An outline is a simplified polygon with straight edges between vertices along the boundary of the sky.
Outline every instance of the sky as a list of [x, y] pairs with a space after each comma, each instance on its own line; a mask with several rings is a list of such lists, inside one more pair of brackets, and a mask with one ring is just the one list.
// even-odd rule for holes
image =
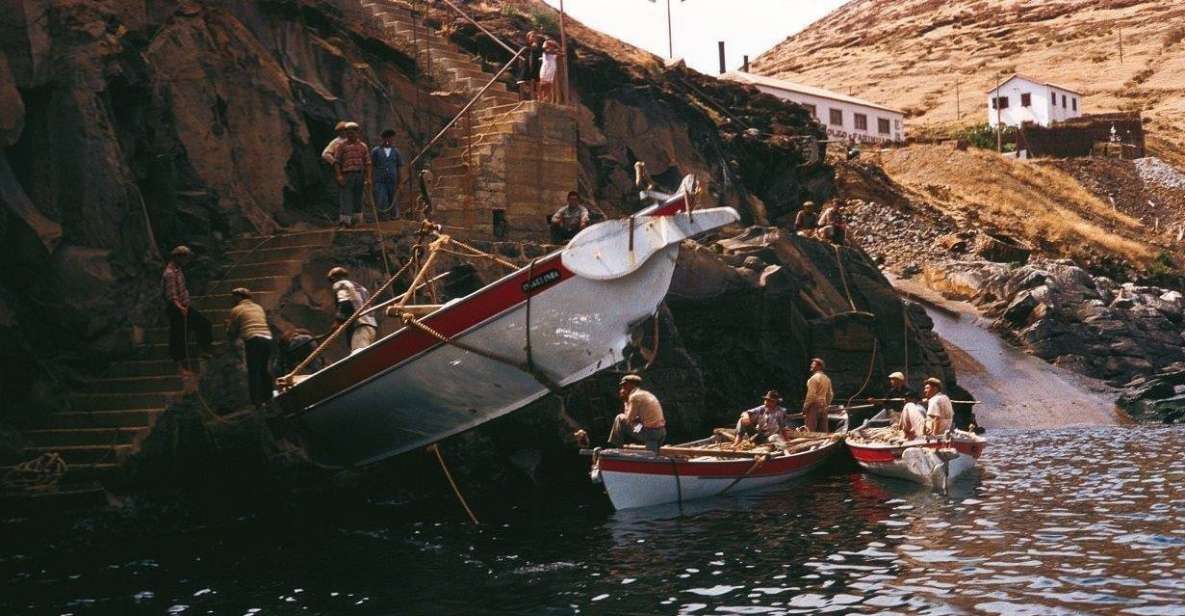
[[[736, 70], [742, 65], [742, 55], [748, 54], [751, 61], [763, 52], [842, 5], [847, 0], [670, 0], [674, 54], [684, 59], [690, 67], [709, 74], [716, 74], [719, 68], [717, 41], [725, 41], [727, 70]], [[668, 55], [666, 0], [563, 0], [565, 12], [588, 26], [664, 57]], [[544, 0], [558, 9], [561, 0]]]

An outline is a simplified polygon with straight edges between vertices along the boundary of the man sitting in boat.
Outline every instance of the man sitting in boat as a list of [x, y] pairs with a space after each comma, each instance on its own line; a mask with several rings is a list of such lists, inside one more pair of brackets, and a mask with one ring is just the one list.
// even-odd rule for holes
[[905, 400], [897, 426], [904, 434], [906, 441], [921, 437], [926, 431], [926, 411], [918, 402], [918, 395], [907, 388], [903, 396]]
[[786, 426], [786, 409], [781, 406], [781, 395], [776, 390], [771, 390], [764, 396], [762, 404], [752, 409], [742, 412], [736, 426], [734, 444], [739, 444], [743, 438], [751, 436], [754, 443], [759, 444], [769, 442], [777, 444], [783, 442], [782, 431]]
[[590, 211], [580, 203], [578, 192], [572, 191], [567, 194], [567, 203], [553, 214], [550, 219], [550, 229], [552, 241], [556, 243], [566, 242], [590, 224]]
[[923, 394], [928, 400], [926, 435], [943, 435], [953, 428], [953, 406], [948, 396], [942, 392], [942, 381], [931, 376], [924, 383]]
[[642, 378], [634, 373], [621, 378], [619, 394], [624, 402], [624, 411], [615, 417], [608, 440], [612, 447], [619, 448], [623, 446], [626, 437], [643, 444], [656, 455], [666, 439], [665, 417], [659, 400], [651, 393], [641, 388]]

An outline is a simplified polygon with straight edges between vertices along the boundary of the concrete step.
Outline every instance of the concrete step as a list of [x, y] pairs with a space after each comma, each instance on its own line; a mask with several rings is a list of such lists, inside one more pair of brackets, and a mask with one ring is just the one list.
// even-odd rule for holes
[[[91, 480], [76, 481], [69, 470], [66, 475], [70, 480], [64, 480], [52, 489], [15, 492], [0, 492], [0, 511], [9, 512], [19, 512], [26, 514], [48, 513], [53, 514], [68, 510], [97, 509], [106, 507], [110, 504], [107, 491], [98, 482]], [[0, 473], [5, 472], [7, 467], [0, 467]]]
[[163, 407], [144, 409], [99, 411], [89, 412], [57, 412], [47, 415], [45, 425], [50, 429], [95, 428], [148, 428], [154, 425], [156, 421], [165, 409]]
[[287, 291], [291, 284], [292, 275], [250, 277], [240, 276], [237, 268], [227, 272], [235, 277], [222, 279], [213, 287], [214, 291], [230, 291], [240, 286], [254, 291]]
[[300, 259], [285, 259], [273, 261], [250, 263], [239, 263], [228, 270], [227, 274], [237, 279], [245, 279], [263, 277], [286, 277], [290, 278], [302, 269], [304, 264], [304, 257]]
[[271, 236], [244, 236], [235, 238], [229, 242], [228, 250], [249, 250], [255, 248], [276, 248], [300, 245], [319, 244], [325, 244], [331, 242], [334, 234], [334, 230], [320, 230], [316, 231], [302, 231], [285, 234], [279, 234]]
[[[137, 348], [140, 355], [139, 359], [146, 360], [155, 360], [159, 361], [170, 360], [169, 346], [166, 342], [154, 344], [147, 344]], [[216, 323], [226, 319], [229, 314], [229, 310], [202, 311], [202, 313]], [[200, 360], [200, 349], [192, 341], [188, 347], [189, 359], [195, 364]], [[222, 340], [214, 339], [212, 352], [217, 352], [224, 344]]]
[[76, 411], [99, 411], [149, 409], [166, 407], [177, 399], [182, 391], [172, 391], [141, 393], [82, 393], [72, 394], [70, 398], [72, 409]]
[[39, 446], [25, 448], [26, 456], [31, 459], [44, 453], [57, 452], [69, 466], [76, 464], [116, 464], [122, 461], [134, 450], [134, 446], [129, 444], [112, 446], [104, 445], [58, 446], [43, 447]]
[[133, 377], [107, 378], [92, 380], [87, 383], [87, 390], [96, 393], [149, 393], [181, 390], [183, 386], [180, 377], [174, 373], [168, 375]]
[[150, 429], [145, 426], [138, 427], [94, 428], [61, 428], [30, 430], [24, 431], [23, 435], [36, 447], [110, 445], [121, 445], [132, 444], [139, 438], [147, 434]]
[[138, 358], [113, 362], [104, 372], [104, 378], [111, 378], [146, 377], [176, 375], [177, 371], [176, 364], [169, 359]]
[[[224, 292], [192, 298], [192, 305], [203, 312], [214, 310], [228, 310], [236, 305], [241, 300], [227, 290]], [[253, 293], [253, 301], [268, 309], [276, 305], [281, 296], [280, 292], [272, 291], [261, 291]]]
[[231, 270], [231, 273], [237, 276], [242, 276], [238, 268], [250, 264], [257, 264], [277, 261], [294, 260], [303, 261], [311, 251], [325, 248], [325, 244], [319, 243], [307, 243], [297, 245], [276, 247], [272, 248], [266, 246], [253, 250], [234, 250], [226, 251], [225, 256], [238, 266]]
[[[149, 345], [167, 344], [169, 339], [169, 327], [154, 327], [145, 330], [144, 344]], [[221, 341], [225, 340], [226, 332], [225, 322], [214, 322], [212, 327], [213, 337], [214, 341]]]

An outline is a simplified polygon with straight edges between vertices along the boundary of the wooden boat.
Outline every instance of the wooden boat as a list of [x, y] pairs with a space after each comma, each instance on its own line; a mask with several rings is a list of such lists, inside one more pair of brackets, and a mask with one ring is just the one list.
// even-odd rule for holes
[[960, 430], [955, 430], [943, 436], [934, 436], [905, 440], [901, 431], [888, 425], [875, 427], [874, 423], [888, 423], [880, 415], [875, 420], [846, 434], [845, 441], [853, 457], [861, 467], [873, 474], [907, 480], [945, 490], [950, 483], [974, 468], [986, 445], [986, 439], [976, 434]]
[[549, 388], [574, 383], [621, 361], [633, 327], [653, 315], [669, 289], [681, 240], [738, 221], [739, 215], [731, 207], [688, 211], [686, 195], [679, 195], [627, 219], [601, 222], [582, 231], [563, 249], [546, 256], [469, 295], [439, 307], [419, 320], [424, 327], [408, 326], [311, 375], [288, 383], [275, 402], [289, 416], [287, 434], [318, 464], [335, 467], [367, 464], [424, 446], [509, 413], [547, 395]]
[[805, 474], [819, 467], [842, 449], [843, 433], [819, 433], [785, 430], [786, 449], [777, 449], [767, 445], [747, 450], [733, 451], [731, 431], [718, 429], [713, 437], [661, 448], [657, 455], [639, 446], [594, 451], [593, 477], [601, 482], [614, 508], [621, 510], [684, 502], [776, 485]]

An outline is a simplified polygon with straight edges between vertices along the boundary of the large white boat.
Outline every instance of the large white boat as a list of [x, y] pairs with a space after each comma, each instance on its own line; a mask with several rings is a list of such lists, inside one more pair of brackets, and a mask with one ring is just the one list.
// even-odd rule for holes
[[445, 304], [419, 320], [425, 327], [404, 327], [356, 353], [296, 382], [277, 396], [277, 403], [294, 421], [289, 433], [319, 465], [338, 467], [367, 464], [433, 443], [514, 411], [546, 395], [551, 387], [572, 384], [622, 361], [632, 327], [652, 316], [667, 293], [682, 240], [736, 222], [740, 217], [731, 207], [688, 211], [686, 194], [680, 193], [655, 206], [625, 219], [606, 221], [584, 229], [563, 249], [541, 258], [467, 296]]

